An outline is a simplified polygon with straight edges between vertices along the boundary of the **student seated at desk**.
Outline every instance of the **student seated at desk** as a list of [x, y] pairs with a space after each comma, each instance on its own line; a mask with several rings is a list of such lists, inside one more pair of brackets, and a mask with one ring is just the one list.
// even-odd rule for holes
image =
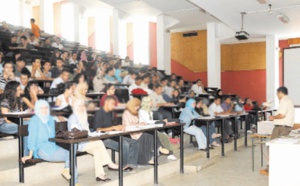
[[[209, 112], [211, 116], [215, 116], [227, 114], [230, 114], [231, 111], [230, 110], [224, 111], [221, 105], [221, 99], [220, 97], [216, 97], [215, 99], [214, 97], [214, 103], [212, 103], [209, 107]], [[227, 119], [224, 125], [224, 142], [227, 143], [232, 141], [231, 137], [235, 137], [235, 136], [232, 129], [231, 124]]]
[[[20, 96], [21, 90], [20, 83], [16, 81], [11, 81], [7, 83], [7, 84], [3, 94], [1, 98], [0, 106], [1, 114], [5, 114], [13, 112], [20, 112], [21, 110], [21, 101]], [[5, 118], [1, 117], [3, 118], [0, 118], [0, 132], [8, 134], [16, 134], [18, 131], [18, 125]]]
[[115, 95], [115, 90], [116, 90], [114, 85], [112, 84], [107, 84], [105, 90], [106, 93], [102, 96], [100, 101], [99, 106], [102, 107], [104, 106], [105, 99], [107, 96], [111, 96], [115, 98], [115, 103], [116, 105], [114, 106], [125, 106], [125, 104], [119, 103], [119, 101], [117, 97]]
[[[221, 136], [221, 134], [216, 133], [215, 128], [215, 124], [214, 122], [209, 125], [209, 133], [210, 139], [209, 137], [209, 142], [211, 146], [220, 147], [220, 144], [217, 143], [215, 139]], [[206, 105], [204, 104], [202, 99], [198, 97], [198, 98], [195, 99], [196, 101], [195, 111], [201, 116], [205, 116], [209, 115], [208, 109]], [[201, 127], [200, 127], [205, 135], [206, 135], [207, 130], [206, 125], [201, 125]], [[198, 122], [200, 121], [195, 121]]]
[[51, 66], [55, 66], [56, 65], [56, 61], [59, 57], [60, 59], [60, 53], [59, 49], [55, 49], [52, 54], [50, 58]]
[[121, 67], [121, 62], [117, 62], [115, 65], [115, 68], [114, 75], [120, 84], [121, 83], [123, 82], [122, 72]]
[[22, 101], [24, 102], [23, 107], [24, 110], [30, 109], [33, 110], [34, 108], [35, 103], [38, 101], [38, 97], [37, 97], [39, 89], [37, 83], [33, 81], [29, 81], [26, 87], [25, 88], [24, 95], [22, 97]]
[[166, 86], [166, 88], [164, 92], [164, 95], [166, 95], [170, 97], [170, 99], [173, 95], [173, 92], [177, 84], [176, 80], [171, 80], [170, 82], [170, 86]]
[[69, 74], [70, 74], [68, 70], [64, 69], [63, 69], [62, 73], [58, 76], [60, 77], [55, 78], [52, 83], [50, 87], [50, 89], [56, 88], [58, 84], [62, 83], [66, 83], [69, 79]]
[[50, 71], [52, 76], [52, 78], [56, 78], [59, 77], [59, 76], [62, 72], [64, 68], [63, 67], [63, 62], [61, 58], [57, 58], [56, 61], [56, 66], [53, 66]]
[[131, 69], [128, 70], [128, 75], [125, 76], [123, 80], [123, 83], [126, 84], [130, 84], [130, 85], [134, 83], [136, 78], [138, 75], [139, 74], [135, 73], [135, 71]]
[[[153, 118], [153, 112], [151, 111], [152, 105], [152, 101], [151, 97], [147, 96], [142, 98], [141, 106], [141, 110], [140, 108], [138, 113], [139, 117], [139, 122], [142, 123], [148, 124], [154, 121]], [[172, 145], [169, 140], [169, 136], [164, 132], [158, 132], [158, 137], [160, 141], [165, 148], [170, 151], [169, 155], [167, 157], [168, 160], [175, 160], [177, 159], [173, 153], [174, 149]], [[169, 121], [165, 120], [166, 123]]]
[[222, 97], [223, 95], [223, 93], [221, 89], [217, 89], [214, 93], [213, 96], [216, 97]]
[[166, 119], [170, 120], [172, 118], [172, 114], [168, 111], [162, 108], [159, 107], [164, 106], [174, 106], [174, 104], [172, 103], [167, 103], [163, 98], [162, 94], [163, 90], [162, 85], [158, 84], [154, 86], [154, 92], [149, 96], [152, 98], [153, 104], [152, 106], [153, 116], [155, 120], [162, 120]]
[[247, 98], [245, 98], [244, 105], [244, 110], [247, 111], [253, 110], [254, 106], [251, 99]]
[[205, 94], [206, 93], [204, 89], [204, 85], [202, 84], [202, 80], [200, 79], [199, 78], [196, 82], [191, 88], [195, 93], [197, 96], [201, 94]]
[[[71, 177], [69, 171], [70, 159], [69, 161], [70, 154], [69, 156], [69, 151], [64, 149], [59, 146], [54, 142], [49, 142], [49, 138], [55, 138], [55, 122], [53, 118], [50, 114], [50, 107], [48, 103], [44, 100], [38, 100], [35, 105], [35, 114], [30, 120], [28, 128], [29, 135], [28, 136], [28, 141], [29, 155], [22, 158], [22, 162], [24, 163], [28, 160], [34, 158], [39, 158], [51, 162], [65, 161], [65, 167], [61, 173], [63, 177], [68, 181]], [[75, 182], [78, 183], [77, 176], [77, 172], [75, 168]]]
[[29, 43], [29, 42], [26, 36], [22, 36], [20, 37], [21, 39], [21, 48], [23, 49], [25, 49], [30, 50], [35, 48]]
[[45, 77], [41, 69], [41, 59], [39, 58], [35, 58], [33, 62], [32, 60], [32, 65], [29, 65], [25, 67], [30, 71], [32, 79], [33, 78], [45, 78]]
[[55, 48], [59, 48], [57, 49], [61, 50], [65, 47], [61, 44], [61, 39], [58, 37], [57, 36], [54, 43], [52, 43], [52, 47]]
[[78, 74], [73, 78], [73, 82], [77, 84], [78, 84], [82, 83], [87, 82], [87, 78], [85, 74], [84, 73], [80, 73]]
[[[102, 141], [100, 140], [96, 140], [98, 141], [94, 141], [82, 142], [78, 144], [78, 148], [77, 150], [81, 152], [86, 152], [92, 155], [94, 159], [95, 174], [96, 180], [97, 181], [102, 181], [104, 182], [112, 180], [108, 178], [107, 178], [104, 171], [103, 166], [108, 165], [108, 169], [111, 170], [117, 170], [119, 166], [118, 165], [113, 163]], [[68, 122], [68, 130], [70, 131], [74, 128], [76, 128], [80, 130], [84, 130], [88, 131], [89, 134], [90, 132], [87, 111], [86, 109], [84, 100], [78, 99], [76, 99], [73, 104], [73, 114], [69, 117]]]
[[234, 111], [238, 113], [244, 113], [245, 112], [244, 107], [244, 102], [242, 98], [241, 97], [237, 97], [236, 99], [236, 103], [234, 107]]
[[70, 105], [71, 107], [72, 103], [72, 96], [73, 96], [76, 85], [73, 81], [69, 81], [65, 83], [64, 82], [65, 88], [64, 93], [59, 95], [59, 97], [58, 95], [55, 102], [55, 106], [60, 107], [66, 107]]
[[[113, 125], [113, 111], [115, 108], [115, 102], [116, 102], [115, 98], [111, 96], [107, 96], [104, 101], [104, 105], [100, 110], [96, 111], [94, 118], [94, 130], [103, 131], [103, 132], [114, 131], [124, 131], [124, 126], [120, 124], [116, 125]], [[139, 145], [137, 141], [133, 139], [127, 137], [123, 137], [123, 155], [122, 153], [123, 159], [123, 170], [129, 172], [133, 170], [133, 168], [137, 168], [138, 162]], [[119, 146], [118, 139], [114, 138], [109, 138], [109, 139], [102, 140], [106, 147], [114, 150], [117, 151], [119, 150]]]
[[150, 88], [148, 86], [150, 82], [150, 74], [146, 73], [148, 74], [143, 74], [145, 75], [141, 76], [142, 78], [142, 82], [140, 86], [142, 89], [147, 90]]
[[94, 92], [98, 92], [103, 91], [105, 87], [104, 83], [107, 83], [106, 79], [104, 78], [105, 74], [103, 70], [99, 69], [98, 68], [97, 73], [93, 80], [93, 84]]
[[45, 61], [43, 65], [43, 67], [42, 71], [45, 78], [50, 78], [48, 79], [52, 78], [51, 67], [51, 62], [49, 61]]
[[187, 102], [186, 101], [186, 97], [185, 97], [181, 99], [180, 98], [180, 93], [179, 89], [174, 89], [171, 95], [171, 97], [167, 96], [169, 95], [164, 94], [163, 97], [166, 102], [171, 102], [177, 105], [178, 104]]
[[88, 91], [88, 85], [85, 81], [84, 83], [81, 83], [77, 84], [75, 89], [73, 98], [72, 98], [73, 100], [72, 101], [79, 99], [84, 100], [87, 104], [87, 106], [88, 110], [92, 110], [96, 108], [96, 106], [94, 102], [89, 102], [92, 101], [92, 98], [86, 97], [86, 95]]
[[15, 80], [15, 77], [13, 71], [13, 63], [9, 61], [7, 61], [3, 63], [3, 72], [4, 73], [0, 74], [0, 94], [2, 94], [5, 88], [6, 84], [10, 81]]
[[[19, 82], [20, 82], [21, 90], [21, 94], [24, 94], [26, 86], [29, 84], [27, 83], [33, 80], [29, 77], [31, 77], [31, 74], [27, 68], [26, 67], [21, 70], [21, 74], [20, 77], [15, 77], [15, 80]], [[39, 86], [38, 89], [38, 94], [43, 94], [44, 92]]]
[[[153, 136], [148, 133], [144, 132], [145, 133], [136, 133], [130, 134], [131, 138], [138, 141], [139, 145], [138, 162], [140, 165], [154, 164], [154, 159], [153, 161], [154, 155], [154, 141]], [[132, 98], [132, 99], [128, 101], [126, 105], [126, 109], [123, 114], [122, 119], [123, 120], [122, 124], [127, 127], [130, 126], [142, 126], [147, 124], [139, 121], [138, 110], [140, 107], [140, 100], [136, 98]], [[162, 143], [158, 140], [157, 144], [158, 150], [161, 153], [166, 155], [169, 154], [169, 150], [162, 148]]]
[[29, 44], [31, 44], [33, 46], [39, 46], [39, 39], [37, 39], [33, 33], [30, 33], [29, 36]]
[[16, 77], [20, 77], [21, 73], [21, 71], [25, 66], [25, 62], [22, 56], [20, 56], [16, 61], [16, 65], [14, 65], [15, 69], [14, 74]]
[[179, 118], [184, 124], [185, 122], [184, 128], [184, 132], [190, 135], [194, 135], [196, 138], [197, 143], [198, 145], [198, 149], [200, 150], [204, 150], [204, 151], [208, 150], [206, 146], [207, 142], [206, 140], [207, 140], [205, 135], [202, 130], [198, 127], [194, 125], [193, 126], [192, 120], [193, 120], [200, 117], [200, 116], [195, 110], [196, 102], [195, 100], [190, 98], [187, 102], [185, 107], [182, 111]]
[[114, 71], [113, 67], [108, 67], [106, 71], [106, 73], [105, 78], [107, 82], [111, 83], [115, 84], [113, 83], [118, 83], [118, 81], [114, 75]]

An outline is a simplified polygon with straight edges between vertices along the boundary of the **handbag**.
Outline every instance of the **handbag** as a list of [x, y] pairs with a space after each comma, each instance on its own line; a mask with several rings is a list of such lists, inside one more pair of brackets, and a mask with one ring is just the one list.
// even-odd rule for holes
[[55, 137], [57, 138], [72, 139], [78, 139], [88, 137], [88, 131], [84, 130], [82, 130], [82, 131], [76, 128], [74, 128], [70, 131], [59, 131], [57, 132]]

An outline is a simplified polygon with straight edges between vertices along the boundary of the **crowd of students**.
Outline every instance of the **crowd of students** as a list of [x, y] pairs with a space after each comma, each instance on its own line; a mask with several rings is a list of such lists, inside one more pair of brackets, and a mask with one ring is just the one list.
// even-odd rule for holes
[[[224, 114], [241, 113], [253, 109], [252, 101], [247, 98], [245, 102], [240, 98], [232, 102], [232, 98], [222, 96], [222, 90], [218, 89], [212, 95], [214, 100], [198, 98], [206, 92], [200, 78], [191, 86], [186, 86], [183, 79], [173, 74], [168, 78], [155, 68], [144, 67], [135, 69], [131, 60], [127, 56], [124, 60], [110, 54], [95, 54], [89, 55], [84, 51], [74, 51], [70, 52], [64, 51], [58, 37], [53, 44], [46, 40], [48, 45], [57, 48], [49, 60], [43, 61], [38, 58], [33, 59], [31, 65], [26, 65], [23, 55], [13, 52], [17, 48], [18, 36], [13, 35], [7, 51], [0, 55], [1, 66], [0, 83], [0, 110], [1, 114], [24, 111], [34, 111], [35, 115], [24, 120], [24, 125], [28, 125], [29, 136], [24, 141], [24, 153], [23, 162], [32, 158], [39, 158], [49, 161], [65, 161], [65, 167], [61, 173], [66, 179], [70, 179], [69, 170], [69, 152], [52, 142], [47, 140], [55, 136], [55, 122], [67, 121], [69, 130], [76, 129], [90, 131], [123, 131], [132, 126], [151, 125], [158, 120], [162, 123], [171, 124], [174, 120], [172, 113], [167, 107], [177, 106], [178, 120], [185, 123], [184, 132], [195, 136], [197, 149], [206, 151], [207, 139], [211, 149], [221, 146], [216, 139], [222, 136], [216, 132], [216, 123], [212, 123], [209, 127], [209, 139], [205, 137], [207, 127], [196, 124], [194, 119], [207, 115], [216, 116]], [[152, 135], [147, 133], [135, 133], [123, 139], [123, 171], [132, 172], [140, 165], [153, 164], [154, 151], [153, 146], [154, 140]], [[77, 147], [78, 151], [86, 152], [94, 156], [95, 176], [97, 181], [109, 181], [102, 166], [107, 165], [111, 171], [118, 169], [118, 165], [114, 164], [107, 153], [106, 148], [118, 151], [119, 142], [112, 138], [100, 141], [81, 143]], [[158, 152], [167, 156], [167, 160], [176, 160], [173, 147], [169, 139], [172, 131], [158, 131]], [[0, 132], [10, 134], [17, 133], [18, 125], [4, 117], [0, 117]], [[73, 114], [67, 118], [60, 116], [54, 117], [50, 115], [52, 105], [63, 108], [71, 106]], [[127, 89], [130, 96], [128, 103], [121, 103], [115, 93], [115, 89]], [[232, 129], [232, 121], [226, 121], [225, 126], [225, 142], [230, 142], [235, 135]], [[98, 104], [90, 101], [93, 100], [86, 96], [87, 91], [105, 92]], [[50, 104], [46, 100], [39, 99], [39, 95], [49, 91], [50, 88], [50, 93], [57, 94], [54, 102]], [[125, 108], [122, 118], [116, 124], [114, 110], [117, 105]], [[96, 107], [100, 107], [95, 113], [93, 121], [88, 120], [87, 109], [96, 109]], [[53, 79], [52, 83], [47, 83], [41, 88], [35, 79]], [[4, 56], [13, 53], [14, 58], [5, 59]], [[136, 92], [142, 95], [140, 99], [133, 97]], [[31, 43], [25, 43], [25, 48], [30, 48]], [[26, 40], [26, 36], [22, 35], [19, 40]], [[33, 32], [34, 37], [38, 36]], [[128, 89], [125, 85], [129, 85]]]

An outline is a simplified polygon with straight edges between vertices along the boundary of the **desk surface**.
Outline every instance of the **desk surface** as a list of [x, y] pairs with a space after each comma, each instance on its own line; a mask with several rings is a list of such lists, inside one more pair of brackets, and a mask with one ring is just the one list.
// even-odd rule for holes
[[120, 136], [128, 135], [134, 133], [146, 132], [156, 130], [160, 130], [170, 128], [179, 127], [186, 124], [182, 123], [175, 123], [171, 125], [161, 126], [154, 127], [156, 126], [154, 125], [150, 125], [151, 127], [138, 130], [128, 131], [123, 131], [125, 132], [120, 131], [116, 131], [116, 133], [108, 134], [104, 134], [100, 136], [83, 138], [79, 139], [69, 139], [51, 138], [49, 139], [50, 141], [60, 143], [71, 144], [83, 142], [90, 141], [105, 139], [113, 137]]

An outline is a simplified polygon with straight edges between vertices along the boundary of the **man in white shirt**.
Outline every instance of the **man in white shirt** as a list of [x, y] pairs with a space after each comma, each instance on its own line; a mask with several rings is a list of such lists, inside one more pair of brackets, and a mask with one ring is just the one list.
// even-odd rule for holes
[[41, 59], [39, 58], [35, 58], [31, 65], [26, 66], [26, 68], [30, 71], [32, 79], [33, 78], [45, 78], [45, 77], [41, 69]]
[[[281, 136], [288, 136], [293, 128], [294, 122], [295, 111], [294, 106], [291, 99], [288, 96], [288, 90], [287, 88], [282, 86], [277, 89], [277, 96], [279, 100], [279, 106], [278, 106], [276, 115], [268, 117], [270, 121], [273, 121], [274, 127], [271, 136], [271, 140], [274, 139], [278, 138]], [[269, 169], [268, 164], [266, 169], [264, 169], [260, 170], [260, 174], [267, 175], [269, 174]]]
[[71, 58], [70, 58], [69, 62], [70, 66], [71, 64], [76, 65], [78, 64], [77, 57], [77, 52], [72, 52]]
[[134, 83], [137, 76], [137, 72], [136, 74], [133, 70], [129, 70], [129, 74], [124, 77], [123, 82], [125, 84], [133, 84]]
[[60, 75], [60, 76], [54, 79], [50, 87], [50, 89], [56, 88], [58, 84], [62, 83], [66, 83], [69, 79], [69, 70], [68, 72], [65, 68]]
[[61, 41], [59, 37], [56, 37], [55, 41], [52, 45], [52, 47], [57, 48], [61, 50], [64, 48], [62, 44], [61, 45]]
[[277, 90], [277, 96], [279, 100], [279, 105], [277, 109], [277, 114], [269, 117], [269, 120], [273, 122], [275, 126], [272, 132], [271, 139], [273, 139], [277, 138], [281, 136], [288, 136], [292, 129], [294, 124], [294, 118], [295, 114], [294, 105], [291, 100], [288, 96], [288, 89], [285, 87], [279, 87]]
[[[213, 102], [209, 107], [209, 114], [212, 116], [217, 116], [227, 114], [229, 114], [222, 109], [221, 104], [221, 99], [220, 97], [216, 97], [214, 100], [214, 104]], [[230, 137], [235, 137], [235, 136], [232, 129], [231, 124], [227, 119], [226, 122], [224, 124], [224, 142], [227, 143], [231, 141], [232, 141]]]
[[[21, 90], [21, 94], [24, 94], [25, 89], [29, 81], [32, 81], [31, 77], [30, 79], [31, 75], [31, 74], [29, 70], [26, 67], [22, 69], [21, 72], [20, 77], [15, 77], [15, 80], [19, 82], [20, 82], [20, 86], [22, 91]], [[39, 86], [38, 89], [38, 94], [43, 94], [44, 92]]]
[[206, 94], [205, 89], [204, 91], [204, 87], [202, 83], [201, 79], [198, 79], [196, 82], [191, 88], [196, 94], [198, 96], [200, 94]]
[[142, 88], [140, 86], [142, 82], [142, 78], [140, 77], [136, 77], [135, 80], [135, 82], [130, 85], [128, 89], [129, 93], [129, 95], [132, 94], [132, 90], [139, 88]]
[[171, 103], [167, 103], [163, 98], [162, 94], [163, 88], [162, 90], [162, 85], [158, 84], [157, 83], [154, 87], [154, 92], [150, 94], [151, 100], [152, 98], [152, 106], [153, 116], [154, 120], [161, 120], [168, 119], [168, 120], [172, 118], [172, 114], [168, 111], [160, 107], [165, 106], [172, 106], [175, 104]]
[[171, 98], [172, 98], [172, 94], [175, 88], [176, 84], [176, 80], [171, 80], [170, 82], [170, 86], [167, 86], [167, 87], [164, 93], [165, 94]]
[[143, 79], [141, 84], [141, 88], [145, 89], [149, 89], [148, 85], [150, 82], [150, 75], [149, 74], [145, 74], [142, 78]]

